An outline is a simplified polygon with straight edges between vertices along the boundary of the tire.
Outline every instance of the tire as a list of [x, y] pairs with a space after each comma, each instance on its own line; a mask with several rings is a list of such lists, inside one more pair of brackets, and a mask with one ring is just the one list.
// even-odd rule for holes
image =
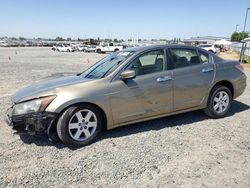
[[57, 125], [57, 132], [58, 136], [63, 143], [69, 147], [76, 148], [82, 147], [91, 144], [97, 137], [101, 131], [103, 126], [103, 120], [102, 115], [99, 109], [94, 106], [86, 104], [82, 105], [79, 105], [70, 107], [66, 111], [61, 114], [58, 120]]
[[115, 52], [119, 51], [120, 50], [116, 48], [114, 51]]
[[101, 53], [101, 49], [97, 49], [96, 51], [97, 53]]
[[232, 99], [232, 94], [229, 88], [226, 87], [221, 85], [217, 85], [211, 90], [209, 98], [207, 108], [206, 108], [203, 110], [209, 117], [214, 118], [220, 118], [225, 116], [225, 115], [229, 110], [231, 105]]

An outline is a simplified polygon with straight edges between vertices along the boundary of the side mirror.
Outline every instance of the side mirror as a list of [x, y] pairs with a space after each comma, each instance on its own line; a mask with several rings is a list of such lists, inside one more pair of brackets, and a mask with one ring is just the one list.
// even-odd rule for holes
[[134, 70], [127, 70], [123, 71], [120, 75], [121, 79], [124, 80], [132, 79], [136, 77], [136, 74]]

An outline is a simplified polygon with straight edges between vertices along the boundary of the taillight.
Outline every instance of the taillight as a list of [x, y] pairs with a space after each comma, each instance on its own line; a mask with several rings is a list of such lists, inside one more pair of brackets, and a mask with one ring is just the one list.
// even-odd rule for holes
[[244, 73], [244, 67], [241, 63], [236, 65], [234, 66], [239, 70]]

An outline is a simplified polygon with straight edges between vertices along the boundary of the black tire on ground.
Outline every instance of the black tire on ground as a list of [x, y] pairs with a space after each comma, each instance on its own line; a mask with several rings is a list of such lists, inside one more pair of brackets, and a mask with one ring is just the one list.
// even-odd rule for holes
[[114, 51], [115, 52], [120, 50], [118, 49], [117, 47]]
[[97, 53], [101, 53], [101, 49], [97, 49], [96, 51]]
[[[70, 107], [65, 111], [61, 114], [58, 120], [56, 127], [58, 136], [63, 143], [69, 147], [73, 148], [77, 148], [85, 146], [91, 144], [97, 137], [101, 131], [103, 126], [103, 120], [102, 115], [99, 109], [94, 106], [88, 104], [84, 104], [82, 105], [78, 105]], [[83, 141], [78, 141], [72, 138], [70, 135], [68, 127], [69, 126], [69, 122], [72, 117], [77, 112], [84, 109], [87, 110], [91, 110], [95, 115], [97, 119], [97, 127], [94, 133], [87, 139]]]
[[[220, 118], [225, 116], [225, 115], [229, 110], [231, 105], [232, 99], [232, 93], [229, 88], [221, 85], [217, 85], [211, 90], [210, 95], [208, 101], [207, 108], [203, 109], [203, 110], [209, 117], [214, 118]], [[229, 103], [226, 109], [221, 113], [216, 112], [214, 109], [214, 100], [217, 94], [222, 91], [223, 91], [227, 93], [229, 98]]]

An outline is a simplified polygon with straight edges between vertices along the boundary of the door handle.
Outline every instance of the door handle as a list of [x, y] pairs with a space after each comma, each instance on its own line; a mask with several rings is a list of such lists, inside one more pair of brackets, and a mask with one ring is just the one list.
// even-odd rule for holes
[[203, 73], [212, 72], [214, 69], [211, 67], [207, 68], [202, 69], [202, 71]]
[[172, 77], [168, 76], [165, 76], [157, 78], [157, 82], [163, 82], [172, 80]]

